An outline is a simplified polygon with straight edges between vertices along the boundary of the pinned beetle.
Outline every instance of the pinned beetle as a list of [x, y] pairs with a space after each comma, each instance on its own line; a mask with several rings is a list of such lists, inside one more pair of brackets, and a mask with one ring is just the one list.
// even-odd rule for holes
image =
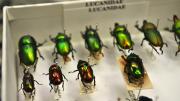
[[133, 50], [133, 47], [134, 43], [131, 38], [130, 34], [127, 29], [124, 25], [119, 25], [118, 23], [114, 23], [116, 24], [113, 26], [115, 26], [114, 30], [110, 32], [111, 34], [112, 37], [113, 35], [113, 45], [115, 46], [116, 45], [119, 51], [123, 51], [123, 53], [125, 52], [122, 50], [127, 49], [129, 50], [127, 51]]
[[82, 37], [85, 41], [85, 45], [86, 49], [88, 49], [90, 53], [90, 57], [92, 55], [95, 59], [97, 54], [101, 54], [103, 57], [104, 55], [102, 52], [102, 47], [106, 47], [106, 48], [108, 47], [104, 45], [99, 36], [97, 30], [98, 30], [96, 25], [96, 29], [94, 29], [90, 26], [91, 27], [86, 27], [86, 31], [84, 32], [85, 33], [81, 32]]
[[128, 58], [126, 58], [122, 56], [122, 57], [126, 63], [124, 68], [124, 72], [127, 74], [129, 83], [138, 84], [139, 84], [143, 83], [144, 75], [144, 68], [141, 58], [137, 55], [133, 53], [131, 53], [131, 54], [126, 57]]
[[177, 55], [180, 51], [180, 20], [175, 14], [173, 17], [173, 21], [174, 23], [172, 27], [172, 29], [167, 28], [164, 30], [167, 30], [171, 32], [174, 32], [174, 36], [175, 40], [178, 45], [178, 49], [175, 54], [176, 57]]
[[54, 63], [58, 58], [58, 54], [59, 54], [63, 57], [64, 61], [64, 63], [71, 60], [68, 56], [70, 52], [72, 53], [72, 57], [74, 60], [74, 53], [73, 53], [75, 50], [72, 45], [70, 41], [71, 41], [71, 33], [70, 36], [68, 36], [64, 33], [66, 32], [62, 33], [58, 33], [56, 37], [55, 38], [51, 38], [51, 36], [49, 36], [51, 41], [55, 43], [54, 53], [53, 51], [52, 55], [54, 55], [55, 53], [56, 57], [54, 60]]
[[49, 79], [50, 83], [49, 84], [51, 88], [50, 93], [53, 88], [52, 86], [53, 84], [54, 88], [55, 94], [58, 90], [59, 92], [59, 86], [62, 82], [62, 87], [64, 91], [64, 82], [63, 78], [64, 78], [68, 81], [66, 77], [64, 75], [61, 70], [61, 67], [57, 65], [57, 63], [56, 63], [52, 65], [51, 65], [49, 69], [49, 73], [48, 73], [44, 75], [49, 75]]
[[40, 57], [44, 60], [44, 58], [41, 54], [38, 48], [39, 47], [43, 45], [46, 41], [42, 43], [37, 43], [35, 39], [31, 36], [30, 35], [26, 35], [22, 37], [21, 37], [19, 41], [19, 54], [20, 64], [23, 64], [25, 66], [33, 66], [34, 68], [34, 72], [36, 69], [36, 65], [38, 60], [37, 53], [38, 52]]
[[19, 92], [22, 88], [23, 90], [23, 92], [26, 98], [26, 93], [30, 94], [29, 98], [33, 97], [32, 98], [33, 101], [35, 94], [35, 86], [34, 82], [35, 82], [40, 85], [43, 85], [39, 83], [35, 80], [34, 79], [33, 75], [28, 71], [24, 70], [23, 83], [22, 81], [21, 88], [20, 87]]
[[86, 83], [92, 83], [94, 79], [94, 87], [96, 84], [95, 77], [93, 71], [91, 67], [95, 65], [94, 63], [94, 65], [90, 65], [88, 62], [81, 60], [80, 59], [77, 66], [77, 70], [72, 71], [74, 72], [70, 72], [68, 73], [73, 73], [79, 71], [76, 81], [77, 80], [79, 79], [79, 75], [80, 75], [82, 83], [86, 88]]
[[143, 45], [143, 41], [146, 40], [148, 41], [150, 46], [159, 54], [159, 53], [156, 49], [155, 47], [160, 47], [161, 54], [163, 54], [163, 49], [162, 51], [163, 45], [166, 45], [166, 48], [168, 46], [167, 43], [164, 43], [161, 35], [157, 28], [158, 27], [153, 24], [153, 23], [146, 21], [148, 20], [144, 20], [143, 23], [143, 25], [140, 29], [138, 24], [135, 25], [135, 26], [139, 31], [143, 32], [145, 37], [143, 39], [141, 43], [141, 47]]

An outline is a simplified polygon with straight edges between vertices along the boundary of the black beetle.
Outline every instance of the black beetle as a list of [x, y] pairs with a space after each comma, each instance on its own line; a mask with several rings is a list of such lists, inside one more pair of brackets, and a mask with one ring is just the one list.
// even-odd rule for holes
[[93, 71], [93, 69], [91, 67], [97, 64], [91, 65], [87, 62], [82, 60], [79, 60], [77, 67], [77, 70], [75, 70], [71, 72], [68, 73], [73, 73], [79, 71], [78, 75], [76, 79], [77, 81], [79, 78], [79, 74], [81, 78], [81, 80], [82, 82], [85, 87], [86, 87], [86, 84], [84, 83], [91, 83], [94, 79], [94, 87], [96, 84], [95, 77]]
[[101, 54], [103, 57], [104, 55], [102, 52], [102, 47], [106, 47], [106, 48], [108, 47], [104, 45], [99, 36], [97, 30], [98, 30], [96, 25], [96, 29], [93, 29], [91, 26], [89, 27], [86, 26], [86, 31], [83, 33], [82, 31], [81, 34], [82, 37], [85, 41], [85, 45], [86, 49], [88, 49], [90, 53], [90, 57], [92, 55], [95, 59], [97, 54]]
[[29, 93], [30, 94], [30, 98], [31, 96], [33, 101], [34, 98], [35, 92], [35, 86], [34, 82], [35, 82], [40, 85], [43, 85], [41, 84], [35, 80], [34, 79], [33, 75], [26, 69], [24, 71], [23, 81], [21, 85], [21, 88], [17, 91], [21, 91], [19, 90], [23, 89], [23, 92], [26, 98], [26, 93]]
[[133, 83], [135, 84], [139, 83], [143, 83], [144, 73], [144, 71], [145, 73], [144, 68], [141, 58], [137, 55], [133, 53], [131, 53], [131, 54], [127, 56], [127, 57], [126, 59], [123, 55], [122, 57], [126, 63], [124, 68], [124, 72], [127, 74], [129, 83]]
[[56, 62], [55, 64], [51, 65], [49, 69], [49, 73], [48, 73], [44, 75], [49, 75], [49, 79], [50, 83], [49, 84], [51, 88], [50, 93], [53, 88], [52, 85], [56, 86], [55, 87], [54, 89], [55, 93], [59, 90], [59, 86], [62, 82], [62, 87], [64, 92], [64, 82], [63, 78], [64, 78], [68, 81], [66, 77], [64, 75], [61, 70], [61, 66], [60, 68]]
[[138, 101], [154, 101], [152, 99], [145, 96], [140, 96]]
[[26, 36], [21, 37], [19, 41], [19, 54], [20, 64], [23, 64], [25, 66], [33, 66], [34, 68], [34, 72], [36, 69], [36, 65], [38, 60], [37, 53], [38, 52], [40, 57], [44, 60], [44, 58], [41, 54], [38, 48], [39, 47], [43, 45], [46, 41], [42, 42], [44, 43], [38, 43], [38, 45], [36, 41], [32, 36], [28, 35], [24, 35]]
[[55, 43], [54, 53], [53, 51], [52, 55], [56, 54], [56, 58], [54, 60], [55, 63], [56, 59], [58, 59], [58, 55], [59, 53], [62, 57], [63, 55], [64, 63], [65, 65], [65, 62], [70, 61], [70, 57], [69, 59], [68, 55], [71, 51], [72, 53], [72, 57], [74, 60], [74, 55], [73, 51], [76, 52], [76, 51], [73, 47], [71, 43], [71, 33], [70, 36], [68, 36], [65, 34], [65, 30], [64, 33], [58, 33], [56, 37], [55, 38], [51, 38], [51, 36], [49, 36], [51, 41]]
[[[159, 53], [156, 49], [155, 47], [160, 47], [161, 54], [163, 54], [163, 50], [162, 49], [163, 45], [166, 45], [166, 47], [168, 46], [167, 43], [164, 43], [161, 35], [157, 28], [158, 24], [156, 27], [153, 23], [146, 21], [148, 20], [144, 20], [143, 23], [143, 25], [140, 29], [139, 26], [136, 22], [135, 28], [136, 27], [139, 31], [143, 32], [145, 37], [143, 39], [141, 43], [141, 47], [143, 45], [143, 41], [146, 40], [148, 41], [150, 46], [159, 54]], [[159, 20], [158, 21], [159, 23]]]

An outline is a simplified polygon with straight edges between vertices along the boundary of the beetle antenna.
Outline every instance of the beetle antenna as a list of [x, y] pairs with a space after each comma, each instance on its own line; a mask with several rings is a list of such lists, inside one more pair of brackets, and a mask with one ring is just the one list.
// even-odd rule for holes
[[159, 25], [159, 19], [157, 19], [157, 29]]
[[125, 28], [127, 28], [127, 26], [129, 25], [125, 24]]
[[96, 24], [96, 32], [98, 30], [98, 26]]
[[92, 64], [94, 65], [89, 65], [92, 67], [98, 64]]
[[21, 83], [21, 87], [18, 91], [18, 92], [22, 89], [23, 83]]
[[86, 30], [88, 30], [88, 26], [86, 26]]
[[42, 85], [44, 84], [40, 84], [38, 81], [34, 80], [38, 85]]
[[66, 31], [64, 28], [64, 33], [65, 35]]
[[92, 29], [92, 26], [90, 24], [89, 28]]
[[173, 20], [169, 18], [168, 17], [168, 21], [173, 22]]

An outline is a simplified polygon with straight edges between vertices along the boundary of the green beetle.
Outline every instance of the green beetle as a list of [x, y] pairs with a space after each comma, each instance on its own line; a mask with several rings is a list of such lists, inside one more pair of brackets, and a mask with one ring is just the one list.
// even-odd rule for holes
[[64, 64], [68, 61], [72, 60], [68, 57], [68, 56], [71, 51], [72, 53], [72, 58], [74, 59], [74, 53], [72, 52], [77, 52], [76, 51], [73, 47], [70, 41], [71, 39], [71, 33], [70, 36], [68, 36], [64, 33], [66, 32], [62, 33], [58, 33], [55, 38], [53, 38], [50, 36], [49, 36], [51, 41], [55, 43], [54, 53], [53, 51], [52, 55], [54, 55], [55, 53], [56, 57], [54, 60], [54, 63], [58, 58], [58, 54], [59, 54], [63, 57], [64, 61]]
[[124, 25], [120, 25], [117, 23], [115, 23], [114, 27], [115, 25], [115, 27], [113, 31], [110, 29], [110, 33], [113, 38], [113, 44], [115, 47], [115, 44], [120, 52], [121, 50], [124, 54], [123, 48], [124, 50], [127, 49], [129, 50], [127, 51], [133, 50], [133, 47], [134, 43], [131, 39], [130, 33], [129, 33], [127, 29]]
[[131, 54], [127, 56], [127, 57], [126, 59], [123, 55], [122, 57], [126, 63], [124, 68], [124, 72], [127, 74], [129, 83], [140, 84], [138, 83], [143, 83], [144, 73], [145, 73], [143, 63], [141, 58], [137, 55], [133, 53], [131, 53]]
[[175, 54], [176, 57], [177, 55], [180, 51], [180, 20], [175, 14], [173, 17], [173, 21], [174, 23], [172, 27], [172, 29], [166, 28], [164, 29], [167, 30], [171, 32], [174, 32], [174, 36], [175, 40], [178, 45], [178, 49]]
[[104, 55], [102, 52], [102, 47], [106, 47], [106, 48], [108, 47], [104, 45], [99, 36], [97, 32], [98, 28], [97, 30], [97, 26], [96, 25], [96, 29], [93, 29], [91, 26], [89, 27], [86, 26], [86, 31], [83, 33], [82, 31], [81, 34], [82, 37], [85, 41], [85, 45], [86, 49], [88, 49], [90, 53], [90, 56], [93, 56], [95, 59], [97, 54], [101, 54], [103, 57]]
[[38, 52], [40, 57], [44, 60], [44, 58], [41, 54], [38, 48], [39, 47], [43, 45], [46, 41], [42, 43], [38, 43], [38, 45], [36, 41], [32, 36], [28, 35], [25, 35], [20, 38], [18, 46], [19, 46], [19, 51], [18, 55], [19, 53], [20, 64], [21, 64], [25, 66], [32, 66], [34, 67], [34, 71], [36, 70], [37, 60], [38, 62], [37, 52]]
[[143, 41], [146, 40], [148, 41], [150, 46], [159, 54], [159, 53], [156, 49], [155, 47], [160, 47], [161, 54], [163, 54], [163, 50], [162, 49], [163, 45], [166, 45], [166, 48], [168, 46], [167, 43], [164, 43], [161, 35], [157, 28], [158, 27], [153, 24], [153, 23], [146, 21], [148, 20], [144, 20], [143, 23], [143, 25], [140, 29], [139, 26], [136, 22], [135, 28], [136, 27], [139, 31], [143, 32], [145, 37], [143, 39], [141, 43], [141, 47], [143, 45]]

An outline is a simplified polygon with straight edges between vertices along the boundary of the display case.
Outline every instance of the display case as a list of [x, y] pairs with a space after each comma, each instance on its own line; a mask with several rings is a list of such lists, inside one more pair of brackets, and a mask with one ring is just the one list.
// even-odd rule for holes
[[[64, 32], [65, 29], [67, 35], [72, 34], [72, 43], [76, 51], [75, 56], [75, 60], [71, 59], [69, 63], [64, 64], [62, 57], [59, 56], [58, 64], [62, 66], [62, 71], [69, 81], [65, 81], [63, 92], [60, 85], [61, 97], [59, 100], [66, 101], [117, 101], [120, 99], [124, 101], [129, 97], [128, 90], [121, 71], [121, 65], [119, 65], [119, 60], [123, 53], [118, 51], [116, 47], [113, 46], [113, 39], [110, 33], [110, 28], [113, 29], [116, 22], [126, 25], [135, 44], [132, 52], [138, 54], [142, 59], [144, 66], [152, 84], [151, 89], [144, 89], [141, 91], [141, 95], [148, 96], [154, 100], [158, 97], [158, 101], [178, 101], [179, 99], [178, 95], [180, 91], [178, 90], [180, 82], [178, 78], [180, 70], [179, 65], [180, 54], [175, 57], [175, 53], [178, 47], [174, 39], [174, 34], [164, 30], [167, 27], [171, 28], [173, 22], [167, 19], [173, 19], [173, 15], [175, 14], [180, 17], [180, 0], [103, 0], [79, 0], [77, 1], [70, 1], [55, 3], [39, 4], [15, 6], [8, 6], [3, 9], [3, 47], [2, 70], [2, 101], [23, 101], [25, 98], [22, 91], [18, 92], [19, 89], [22, 82], [24, 68], [19, 64], [18, 49], [18, 42], [21, 37], [28, 34], [34, 37], [39, 42], [48, 41], [46, 44], [39, 48], [45, 60], [39, 58], [36, 71], [32, 73], [35, 79], [44, 85], [35, 85], [36, 92], [34, 101], [51, 101], [56, 100], [56, 94], [49, 91], [50, 89], [48, 76], [43, 75], [43, 73], [47, 73], [49, 68], [53, 62], [54, 57], [52, 55], [54, 44], [49, 40], [49, 35], [55, 37], [58, 32]], [[71, 74], [67, 73], [74, 70], [77, 68], [77, 64], [80, 59], [88, 61], [89, 52], [85, 47], [84, 41], [80, 34], [86, 30], [86, 26], [94, 28], [97, 26], [99, 35], [102, 41], [108, 48], [103, 48], [104, 57], [99, 60], [93, 59], [90, 60], [90, 64], [96, 63], [97, 65], [93, 67], [94, 73], [96, 77], [96, 87], [92, 94], [81, 94], [81, 80], [76, 80], [77, 73]], [[135, 24], [138, 22], [141, 27], [143, 19], [148, 20], [156, 25], [159, 19], [158, 29], [160, 32], [164, 41], [168, 44], [168, 47], [163, 47], [164, 53], [159, 56], [145, 41], [142, 48], [140, 45], [144, 35], [135, 28]], [[139, 91], [134, 91], [135, 95], [137, 95]]]

